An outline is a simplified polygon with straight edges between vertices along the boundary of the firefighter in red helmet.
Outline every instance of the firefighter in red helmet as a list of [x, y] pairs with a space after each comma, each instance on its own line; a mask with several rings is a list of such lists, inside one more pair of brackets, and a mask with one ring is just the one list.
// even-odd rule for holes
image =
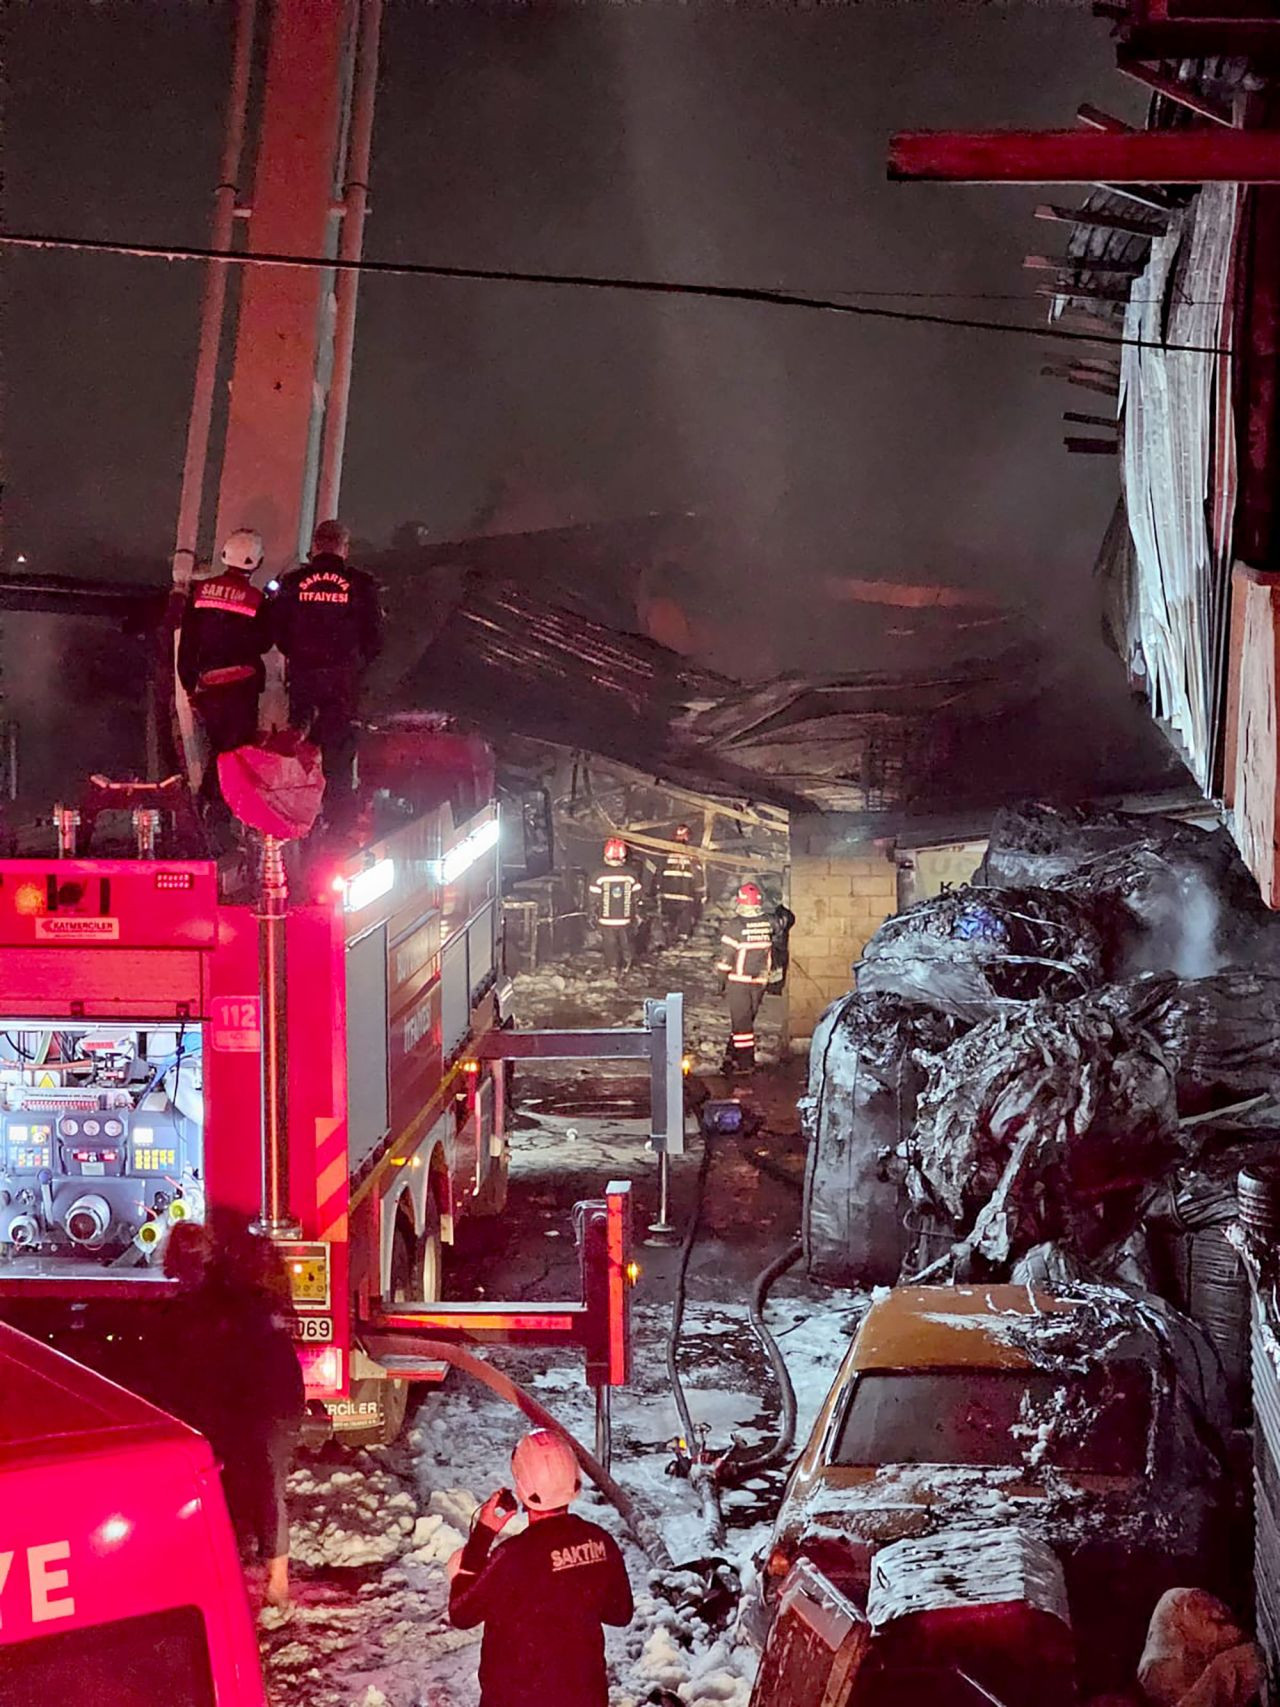
[[616, 971], [627, 970], [634, 959], [642, 905], [642, 882], [630, 860], [626, 842], [620, 837], [610, 837], [604, 844], [602, 865], [589, 888], [590, 908], [593, 922], [600, 934], [607, 966]]
[[675, 828], [674, 841], [678, 846], [667, 854], [658, 872], [656, 888], [664, 942], [668, 944], [686, 939], [692, 935], [698, 921], [703, 895], [702, 863], [688, 850], [691, 840], [690, 826], [681, 823]]
[[[608, 1689], [602, 1625], [625, 1626], [633, 1615], [633, 1598], [621, 1550], [606, 1530], [572, 1513], [569, 1508], [581, 1489], [581, 1477], [574, 1452], [562, 1435], [541, 1427], [518, 1442], [510, 1462], [515, 1495], [502, 1488], [480, 1506], [469, 1541], [449, 1560], [449, 1621], [458, 1629], [485, 1625], [480, 1655], [480, 1707], [608, 1707]], [[496, 1539], [520, 1504], [526, 1509], [529, 1527], [494, 1548]]]
[[721, 937], [721, 950], [717, 965], [729, 1002], [730, 1038], [724, 1059], [727, 1073], [752, 1071], [755, 1064], [755, 1021], [772, 969], [772, 922], [764, 913], [762, 892], [755, 882], [744, 882], [737, 891], [735, 906], [736, 918]]

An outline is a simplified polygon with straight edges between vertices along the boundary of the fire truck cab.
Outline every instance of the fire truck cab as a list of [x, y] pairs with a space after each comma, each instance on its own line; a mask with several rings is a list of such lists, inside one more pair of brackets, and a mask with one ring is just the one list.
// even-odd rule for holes
[[[488, 749], [439, 723], [398, 730], [361, 750], [362, 776], [379, 801], [382, 832], [350, 855], [305, 854], [292, 881], [286, 928], [287, 980], [288, 1199], [301, 1236], [280, 1243], [292, 1284], [306, 1388], [339, 1430], [365, 1440], [395, 1433], [406, 1390], [363, 1353], [356, 1324], [372, 1301], [438, 1298], [441, 1256], [461, 1216], [503, 1207], [507, 1164], [503, 1065], [477, 1057], [477, 1037], [505, 1019], [500, 973], [499, 816]], [[142, 1323], [135, 1309], [167, 1291], [162, 1259], [169, 1227], [218, 1203], [257, 1214], [263, 1183], [259, 927], [252, 893], [228, 902], [212, 862], [50, 856], [0, 862], [0, 1315], [50, 1337], [97, 1319]]]
[[234, 1538], [212, 1452], [204, 1438], [91, 1371], [0, 1323], [0, 1680], [0, 1697], [8, 1707], [43, 1707], [73, 1699], [111, 1703], [115, 1707], [266, 1707], [257, 1646]]

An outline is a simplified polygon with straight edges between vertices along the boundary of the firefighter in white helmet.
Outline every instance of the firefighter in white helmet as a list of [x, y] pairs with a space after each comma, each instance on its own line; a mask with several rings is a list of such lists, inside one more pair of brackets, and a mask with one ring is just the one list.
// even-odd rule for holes
[[194, 584], [181, 620], [176, 670], [206, 737], [209, 753], [200, 793], [209, 804], [218, 801], [217, 758], [220, 753], [254, 742], [258, 728], [258, 703], [265, 677], [263, 657], [271, 642], [264, 596], [250, 579], [263, 561], [263, 542], [257, 531], [243, 527], [228, 535], [221, 552], [223, 570]]
[[[479, 1664], [480, 1707], [608, 1707], [608, 1691], [602, 1625], [625, 1626], [633, 1615], [632, 1593], [620, 1548], [606, 1530], [568, 1511], [582, 1486], [576, 1455], [564, 1437], [551, 1429], [537, 1429], [518, 1442], [510, 1462], [515, 1494], [501, 1488], [480, 1506], [468, 1542], [450, 1561], [449, 1621], [458, 1629], [485, 1625]], [[490, 1552], [496, 1538], [519, 1507], [524, 1506], [529, 1526]]]

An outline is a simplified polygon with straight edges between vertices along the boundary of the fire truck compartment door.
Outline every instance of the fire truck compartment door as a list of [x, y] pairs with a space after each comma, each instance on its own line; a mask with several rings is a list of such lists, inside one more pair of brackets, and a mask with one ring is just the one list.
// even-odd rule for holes
[[872, 1630], [864, 1615], [808, 1560], [800, 1559], [788, 1575], [769, 1631], [749, 1707], [855, 1707], [858, 1700], [857, 1678], [867, 1652]]
[[0, 1013], [28, 1018], [117, 1017], [157, 1019], [203, 1018], [206, 1011], [202, 953], [190, 950], [8, 947], [0, 957]]
[[346, 953], [346, 1025], [348, 1097], [348, 1142], [350, 1166], [355, 1170], [370, 1156], [389, 1131], [387, 930], [383, 924], [348, 945]]

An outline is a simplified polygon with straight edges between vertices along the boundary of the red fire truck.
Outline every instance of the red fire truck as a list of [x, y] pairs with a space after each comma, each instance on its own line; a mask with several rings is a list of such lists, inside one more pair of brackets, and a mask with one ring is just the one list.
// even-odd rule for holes
[[[400, 736], [381, 764], [396, 768], [403, 821], [348, 859], [311, 858], [295, 883], [284, 923], [287, 968], [282, 1039], [288, 1110], [283, 1188], [296, 1235], [280, 1241], [291, 1275], [308, 1396], [323, 1403], [335, 1427], [366, 1439], [396, 1432], [407, 1388], [362, 1353], [353, 1325], [373, 1301], [429, 1300], [440, 1296], [441, 1247], [451, 1242], [460, 1216], [501, 1209], [505, 1196], [504, 1064], [480, 1052], [479, 1039], [505, 1018], [499, 970], [499, 820], [488, 750], [472, 738], [435, 728]], [[218, 1202], [256, 1215], [263, 1200], [262, 1002], [256, 904], [220, 900], [215, 866], [194, 860], [60, 858], [51, 845], [49, 857], [0, 861], [0, 1315], [47, 1334], [92, 1320], [142, 1321], [129, 1307], [165, 1291], [162, 1258], [167, 1227]], [[377, 749], [361, 760], [379, 777]]]

